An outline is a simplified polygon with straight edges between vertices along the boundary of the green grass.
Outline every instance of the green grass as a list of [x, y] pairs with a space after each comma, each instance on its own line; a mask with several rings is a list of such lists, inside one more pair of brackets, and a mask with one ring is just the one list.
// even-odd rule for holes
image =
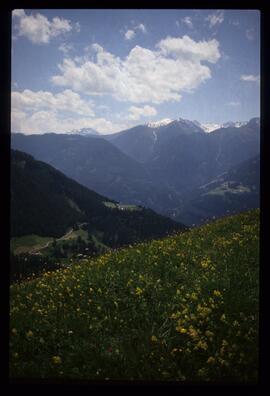
[[77, 229], [79, 230], [72, 230], [72, 232], [68, 233], [61, 237], [62, 238], [57, 239], [58, 242], [65, 240], [72, 240], [76, 239], [80, 236], [83, 240], [87, 241], [88, 239], [88, 232], [82, 229]]
[[28, 236], [16, 237], [15, 237], [11, 239], [10, 248], [11, 252], [15, 254], [28, 253], [34, 250], [38, 250], [45, 246], [48, 242], [52, 242], [54, 238], [50, 237], [41, 237], [37, 235], [26, 235]]
[[82, 264], [78, 263], [66, 269], [46, 273], [40, 278], [11, 286], [10, 303], [10, 374], [12, 378], [114, 379], [157, 380], [247, 382], [257, 380], [258, 358], [259, 221], [259, 209], [226, 218], [179, 235], [111, 252]]
[[[43, 237], [36, 235], [26, 235], [28, 236], [16, 237], [12, 238], [10, 244], [10, 251], [16, 255], [26, 253], [40, 253], [43, 255], [51, 255], [52, 245], [54, 238], [50, 237]], [[63, 241], [70, 240], [68, 241], [75, 240], [80, 236], [84, 241], [88, 242], [88, 232], [80, 228], [81, 229], [75, 230], [71, 230], [64, 235], [60, 238], [56, 239], [57, 244], [60, 246], [63, 244]]]
[[219, 187], [212, 190], [202, 195], [219, 195], [232, 194], [247, 193], [251, 192], [251, 190], [248, 186], [244, 186], [240, 184], [239, 184], [234, 187], [229, 187], [228, 182], [225, 182]]

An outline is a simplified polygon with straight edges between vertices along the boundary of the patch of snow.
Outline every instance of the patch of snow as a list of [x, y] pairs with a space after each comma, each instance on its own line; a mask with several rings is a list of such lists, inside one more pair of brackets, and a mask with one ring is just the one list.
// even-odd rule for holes
[[210, 123], [203, 123], [205, 124], [201, 124], [201, 128], [207, 133], [209, 133], [222, 127], [222, 124]]
[[156, 131], [153, 131], [154, 140], [154, 144], [155, 144], [157, 140], [157, 136]]
[[239, 128], [247, 124], [248, 123], [247, 121], [243, 122], [242, 121], [232, 122], [230, 121], [222, 124], [214, 123], [206, 123], [200, 124], [202, 129], [207, 133], [209, 133], [221, 128], [227, 128], [232, 127]]
[[84, 136], [94, 135], [96, 136], [100, 134], [95, 130], [91, 128], [83, 128], [79, 130], [72, 130], [70, 133], [72, 134]]
[[168, 119], [170, 118], [165, 118], [167, 119], [164, 119], [157, 121], [147, 123], [147, 126], [153, 128], [157, 128], [161, 126], [164, 126], [169, 124], [174, 120]]

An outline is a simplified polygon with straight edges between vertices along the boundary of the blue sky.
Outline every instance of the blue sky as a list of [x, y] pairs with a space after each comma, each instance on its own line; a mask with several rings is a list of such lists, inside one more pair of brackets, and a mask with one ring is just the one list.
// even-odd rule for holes
[[210, 122], [245, 121], [260, 115], [260, 13], [254, 10], [111, 10], [52, 10], [13, 10], [12, 69], [12, 131], [27, 133], [66, 132], [87, 127], [95, 129], [101, 133], [112, 133], [136, 125], [168, 118], [172, 119], [183, 118], [204, 123]]

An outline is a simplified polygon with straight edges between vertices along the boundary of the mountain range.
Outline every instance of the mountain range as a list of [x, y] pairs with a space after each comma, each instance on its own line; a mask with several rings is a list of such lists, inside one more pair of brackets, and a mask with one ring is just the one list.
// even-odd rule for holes
[[179, 208], [178, 211], [174, 212], [172, 217], [189, 225], [198, 225], [229, 214], [237, 213], [254, 208], [260, 207], [260, 155], [254, 157], [234, 166], [213, 180], [205, 184], [194, 190], [184, 202], [182, 208]]
[[[208, 133], [196, 122], [180, 119], [172, 121], [166, 120], [158, 124], [141, 125], [111, 135], [77, 134], [54, 134], [34, 135], [12, 134], [11, 143], [13, 148], [29, 153], [39, 160], [46, 162], [88, 188], [117, 201], [124, 203], [139, 205], [151, 208], [161, 214], [170, 216], [181, 220], [179, 216], [190, 218], [190, 222], [197, 224], [210, 216], [205, 211], [200, 219], [196, 214], [192, 219], [183, 212], [184, 208], [188, 208], [186, 203], [194, 199], [201, 186], [214, 181], [221, 175], [238, 165], [258, 155], [260, 151], [260, 122], [257, 117], [240, 126], [227, 126]], [[223, 202], [222, 214], [230, 211]], [[255, 175], [259, 180], [259, 169]], [[212, 199], [209, 193], [207, 199]]]
[[86, 224], [89, 234], [98, 235], [101, 243], [114, 247], [136, 242], [146, 239], [160, 237], [174, 231], [185, 230], [186, 226], [157, 214], [151, 210], [133, 206], [122, 206], [108, 198], [91, 191], [44, 162], [38, 161], [28, 154], [12, 149], [11, 154], [11, 237], [19, 237], [25, 235], [33, 235], [56, 237], [60, 237], [76, 224], [82, 223]]

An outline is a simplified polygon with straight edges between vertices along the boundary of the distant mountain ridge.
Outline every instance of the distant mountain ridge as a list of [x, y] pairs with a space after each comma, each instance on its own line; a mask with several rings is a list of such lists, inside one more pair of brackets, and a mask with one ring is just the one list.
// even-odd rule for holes
[[32, 234], [42, 236], [59, 237], [66, 233], [68, 229], [78, 223], [86, 222], [88, 229], [99, 232], [104, 243], [113, 246], [117, 246], [126, 243], [131, 243], [146, 239], [160, 237], [174, 231], [185, 230], [185, 226], [157, 214], [150, 209], [138, 208], [134, 210], [120, 210], [114, 207], [116, 202], [98, 194], [77, 183], [49, 165], [43, 162], [35, 160], [32, 156], [22, 152], [11, 150], [11, 237]]
[[17, 149], [32, 155], [37, 159], [46, 162], [86, 187], [110, 198], [121, 202], [149, 207], [162, 214], [162, 208], [169, 206], [175, 206], [178, 199], [178, 195], [162, 183], [160, 184], [154, 183], [148, 170], [143, 165], [127, 155], [110, 142], [105, 139], [93, 136], [89, 137], [85, 136], [65, 134], [54, 134], [34, 135], [12, 134], [11, 139], [11, 144], [13, 149]]
[[11, 134], [11, 144], [13, 148], [27, 152], [36, 158], [47, 162], [78, 182], [99, 193], [117, 201], [148, 207], [164, 215], [171, 214], [177, 207], [180, 211], [187, 199], [191, 199], [194, 191], [201, 186], [207, 184], [223, 173], [228, 171], [233, 167], [259, 154], [260, 150], [260, 118], [254, 118], [242, 126], [229, 126], [218, 129], [210, 133], [206, 133], [196, 122], [180, 119], [151, 127], [147, 125], [141, 125], [113, 134], [87, 137], [74, 134], [55, 134], [33, 135]]
[[151, 122], [144, 124], [147, 126], [151, 128], [158, 128], [162, 126], [168, 125], [174, 122], [178, 122], [180, 124], [185, 124], [188, 126], [194, 126], [199, 128], [208, 133], [216, 130], [222, 128], [234, 127], [238, 128], [247, 124], [249, 122], [247, 121], [230, 121], [223, 123], [201, 123], [196, 120], [191, 121], [184, 119], [180, 118], [177, 120], [173, 120], [168, 118], [157, 121]]
[[260, 157], [258, 155], [231, 168], [226, 172], [220, 175], [213, 180], [193, 191], [185, 201], [181, 209], [173, 217], [180, 219], [190, 226], [195, 224], [198, 225], [219, 217], [251, 209], [260, 207]]
[[222, 124], [214, 123], [205, 123], [199, 124], [204, 131], [208, 133], [211, 132], [212, 132], [218, 129], [232, 127], [238, 128], [244, 126], [249, 122], [247, 121], [240, 121], [234, 122], [230, 121]]
[[69, 133], [74, 135], [89, 136], [100, 136], [100, 133], [97, 131], [91, 128], [84, 128], [77, 130], [73, 130]]

